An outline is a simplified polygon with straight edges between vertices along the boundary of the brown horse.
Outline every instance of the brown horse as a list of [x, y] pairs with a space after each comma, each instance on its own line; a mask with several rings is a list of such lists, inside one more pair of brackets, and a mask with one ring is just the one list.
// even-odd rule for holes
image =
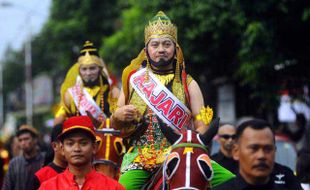
[[190, 130], [186, 130], [179, 134], [177, 133], [169, 127], [162, 127], [161, 129], [168, 141], [172, 144], [171, 151], [166, 158], [165, 162], [163, 164], [162, 170], [158, 172], [151, 183], [148, 187], [144, 187], [144, 189], [162, 189], [193, 190], [200, 190], [209, 188], [209, 183], [213, 176], [213, 172], [210, 159], [208, 155], [207, 145], [211, 142], [212, 138], [216, 135], [218, 128], [219, 123], [219, 119], [215, 119], [210, 125], [210, 128], [205, 134], [201, 135], [194, 131]]
[[97, 171], [115, 179], [117, 179], [118, 178], [119, 168], [125, 149], [122, 142], [122, 138], [119, 137], [120, 133], [118, 130], [115, 130], [111, 128], [104, 128], [102, 129], [96, 129], [96, 133], [98, 146], [98, 150], [95, 156], [93, 163], [94, 166]]
[[101, 173], [117, 180], [119, 176], [119, 170], [123, 155], [125, 152], [125, 146], [123, 145], [123, 141], [120, 135], [120, 131], [112, 128], [111, 129], [110, 120], [108, 117], [104, 122], [100, 121], [93, 117], [93, 116], [90, 112], [86, 111], [87, 115], [92, 121], [96, 129], [96, 140], [98, 145], [98, 149], [93, 161], [93, 164], [96, 170]]

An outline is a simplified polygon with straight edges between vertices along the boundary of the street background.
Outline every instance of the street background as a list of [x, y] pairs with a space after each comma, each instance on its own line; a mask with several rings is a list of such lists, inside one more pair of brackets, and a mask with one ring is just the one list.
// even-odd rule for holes
[[45, 134], [49, 132], [52, 125], [53, 115], [59, 103], [59, 89], [67, 71], [75, 62], [85, 40], [90, 40], [100, 49], [100, 54], [114, 75], [119, 79], [122, 71], [144, 46], [144, 26], [159, 10], [163, 10], [178, 27], [178, 42], [183, 49], [187, 70], [198, 82], [203, 92], [206, 104], [212, 107], [223, 123], [227, 122], [237, 124], [246, 118], [255, 117], [263, 118], [272, 123], [275, 128], [279, 128], [285, 124], [292, 127], [297, 114], [290, 108], [294, 107], [298, 113], [303, 113], [309, 122], [310, 118], [310, 100], [309, 96], [310, 74], [310, 2], [306, 0], [279, 0], [259, 1], [231, 0], [197, 0], [189, 1], [175, 0], [171, 1], [159, 0], [153, 1], [135, 0], [109, 0], [103, 1], [97, 0], [69, 1], [53, 0], [14, 0], [7, 1], [1, 0], [0, 13], [1, 21], [0, 25], [1, 33], [0, 60], [2, 69], [0, 82], [1, 104], [1, 138], [4, 142], [12, 135], [20, 124], [27, 123], [31, 124]]

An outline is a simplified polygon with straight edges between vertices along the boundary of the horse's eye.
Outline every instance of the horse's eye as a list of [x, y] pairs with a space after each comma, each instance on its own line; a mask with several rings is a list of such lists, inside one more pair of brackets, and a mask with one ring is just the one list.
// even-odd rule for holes
[[101, 148], [103, 140], [101, 137], [97, 136], [96, 137], [96, 142], [98, 146], [98, 150]]
[[115, 150], [118, 155], [122, 155], [124, 151], [124, 149], [123, 151], [124, 147], [122, 139], [118, 137], [116, 137], [114, 141], [114, 148]]
[[210, 181], [212, 179], [213, 175], [213, 170], [211, 165], [211, 161], [208, 155], [207, 154], [204, 154], [200, 155], [197, 159], [197, 163], [199, 167], [199, 168], [206, 180]]
[[180, 161], [179, 154], [175, 152], [171, 153], [167, 158], [165, 168], [166, 166], [165, 171], [166, 175], [168, 180], [173, 176], [177, 169]]

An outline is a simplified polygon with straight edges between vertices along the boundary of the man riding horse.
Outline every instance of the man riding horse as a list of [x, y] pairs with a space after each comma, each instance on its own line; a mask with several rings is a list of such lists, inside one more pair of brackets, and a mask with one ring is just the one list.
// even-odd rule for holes
[[111, 78], [107, 68], [103, 61], [99, 55], [96, 47], [90, 41], [86, 41], [82, 49], [81, 49], [79, 57], [77, 61], [69, 70], [61, 87], [61, 104], [54, 121], [55, 124], [61, 123], [69, 117], [83, 115], [88, 115], [95, 120], [100, 121], [96, 123], [103, 123], [100, 127], [96, 126], [99, 130], [97, 137], [100, 147], [99, 151], [95, 157], [94, 164], [97, 171], [100, 171], [111, 177], [116, 177], [118, 169], [117, 163], [121, 158], [122, 156], [115, 153], [122, 151], [122, 146], [116, 147], [113, 145], [119, 142], [119, 138], [115, 137], [110, 129], [107, 131], [110, 133], [103, 134], [106, 127], [108, 127], [107, 122], [109, 118], [116, 108], [116, 104], [119, 94], [119, 90]]
[[115, 110], [116, 104], [119, 94], [119, 90], [111, 79], [107, 68], [100, 56], [99, 56], [97, 48], [90, 41], [86, 41], [75, 64], [70, 69], [67, 73], [66, 77], [61, 87], [61, 99], [60, 106], [55, 116], [54, 124], [58, 124], [64, 122], [69, 117], [81, 115], [87, 115], [87, 111], [96, 119], [102, 122], [111, 115], [111, 113]]
[[[196, 81], [189, 75], [185, 71], [185, 64], [182, 51], [177, 41], [177, 28], [161, 10], [149, 23], [145, 28], [145, 47], [136, 58], [131, 61], [131, 64], [124, 69], [122, 77], [122, 83], [123, 87], [118, 100], [118, 107], [112, 117], [112, 123], [114, 127], [121, 130], [122, 135], [128, 139], [130, 147], [124, 157], [121, 168], [121, 175], [119, 181], [126, 189], [140, 189], [150, 177], [162, 164], [169, 150], [170, 144], [160, 130], [162, 123], [171, 127], [176, 131], [180, 131], [183, 129], [190, 128], [202, 134], [208, 130], [208, 125], [212, 118], [213, 112], [209, 107], [205, 108], [202, 93]], [[229, 174], [228, 179], [233, 175]]]

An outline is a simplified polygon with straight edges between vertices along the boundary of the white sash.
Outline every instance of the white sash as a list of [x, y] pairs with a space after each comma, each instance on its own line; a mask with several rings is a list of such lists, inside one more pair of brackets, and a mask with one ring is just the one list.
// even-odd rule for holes
[[149, 71], [149, 81], [145, 81], [146, 68], [142, 68], [130, 77], [130, 83], [135, 90], [138, 94], [143, 100], [152, 110], [156, 114], [168, 125], [173, 128], [179, 130], [189, 125], [191, 121], [191, 113], [189, 109], [162, 84], [160, 82], [153, 74], [153, 73]]
[[81, 85], [78, 83], [76, 83], [76, 85], [68, 89], [69, 92], [72, 96], [75, 104], [78, 110], [81, 114], [82, 115], [87, 115], [86, 111], [90, 112], [93, 116], [95, 118], [101, 121], [104, 121], [106, 117], [106, 116], [102, 111], [98, 105], [96, 103], [92, 97], [87, 91], [84, 87], [83, 90], [82, 94], [81, 92]]

